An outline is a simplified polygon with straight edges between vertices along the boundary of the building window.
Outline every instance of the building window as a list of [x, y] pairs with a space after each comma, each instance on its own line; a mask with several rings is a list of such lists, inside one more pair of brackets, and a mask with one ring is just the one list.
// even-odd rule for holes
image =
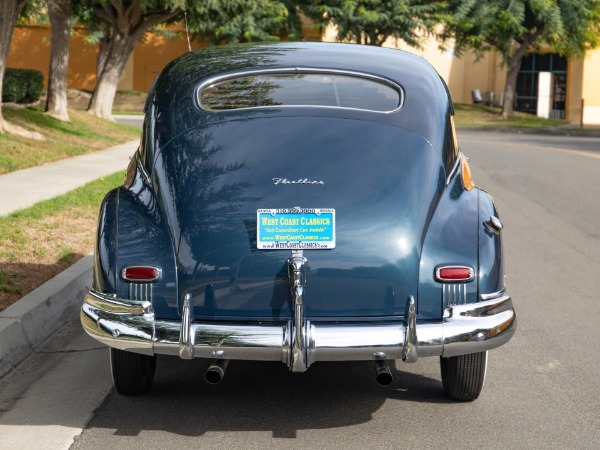
[[567, 78], [567, 67], [568, 59], [557, 54], [531, 54], [523, 58], [520, 71], [518, 75], [516, 93], [515, 110], [537, 114], [538, 96], [538, 81], [540, 72], [549, 72], [552, 74], [551, 99], [551, 106], [550, 117], [564, 119], [565, 115]]

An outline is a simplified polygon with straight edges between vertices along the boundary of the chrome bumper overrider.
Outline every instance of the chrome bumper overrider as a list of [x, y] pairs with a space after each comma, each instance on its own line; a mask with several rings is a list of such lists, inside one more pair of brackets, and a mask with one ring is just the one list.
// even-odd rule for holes
[[[379, 359], [401, 359], [412, 363], [420, 356], [442, 356], [447, 357], [489, 350], [504, 344], [512, 337], [516, 327], [516, 318], [510, 297], [506, 295], [476, 303], [448, 307], [441, 322], [416, 323], [414, 303], [411, 297], [407, 303], [406, 321], [339, 323], [302, 321], [302, 330], [296, 330], [293, 320], [263, 323], [242, 322], [194, 322], [188, 315], [181, 321], [155, 319], [151, 303], [147, 301], [122, 300], [92, 291], [85, 296], [81, 312], [81, 321], [86, 332], [92, 337], [114, 348], [150, 355], [155, 354], [176, 355], [187, 360], [194, 357], [217, 359], [281, 361], [294, 371], [303, 371], [316, 361], [370, 360]], [[296, 342], [300, 335], [303, 342]]]

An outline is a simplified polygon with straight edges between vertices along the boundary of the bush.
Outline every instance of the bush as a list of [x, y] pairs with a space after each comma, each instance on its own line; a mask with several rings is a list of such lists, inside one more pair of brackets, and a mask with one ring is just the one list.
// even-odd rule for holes
[[2, 102], [31, 103], [39, 100], [43, 87], [43, 76], [40, 71], [31, 69], [23, 69], [7, 68], [4, 75], [2, 95]]

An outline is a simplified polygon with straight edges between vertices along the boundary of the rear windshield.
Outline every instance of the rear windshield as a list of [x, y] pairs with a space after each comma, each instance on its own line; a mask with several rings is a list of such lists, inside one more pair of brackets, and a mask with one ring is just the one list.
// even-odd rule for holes
[[402, 92], [399, 86], [381, 80], [359, 76], [322, 73], [276, 73], [266, 74], [262, 73], [232, 78], [202, 86], [199, 95], [199, 101], [202, 108], [211, 111], [221, 111], [248, 108], [288, 106], [315, 106], [349, 108], [385, 112], [396, 110], [402, 105]]

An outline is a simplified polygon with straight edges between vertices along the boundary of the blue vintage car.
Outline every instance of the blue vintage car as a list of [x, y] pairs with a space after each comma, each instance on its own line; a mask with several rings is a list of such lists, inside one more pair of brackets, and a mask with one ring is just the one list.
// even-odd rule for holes
[[166, 66], [149, 93], [141, 143], [128, 169], [124, 185], [107, 193], [100, 210], [92, 288], [82, 304], [81, 319], [87, 334], [109, 346], [115, 390], [127, 396], [147, 392], [154, 376], [156, 355], [211, 359], [205, 379], [212, 384], [220, 381], [230, 360], [279, 361], [298, 373], [321, 361], [372, 360], [377, 383], [388, 384], [393, 380], [386, 360], [416, 361], [418, 357], [439, 356], [443, 386], [449, 398], [468, 402], [478, 397], [484, 381], [488, 351], [507, 342], [517, 328], [511, 298], [506, 294], [501, 241], [502, 225], [491, 196], [473, 185], [467, 159], [458, 148], [453, 120], [454, 109], [445, 83], [426, 61], [403, 51], [345, 44], [287, 43], [212, 48], [185, 54]]

